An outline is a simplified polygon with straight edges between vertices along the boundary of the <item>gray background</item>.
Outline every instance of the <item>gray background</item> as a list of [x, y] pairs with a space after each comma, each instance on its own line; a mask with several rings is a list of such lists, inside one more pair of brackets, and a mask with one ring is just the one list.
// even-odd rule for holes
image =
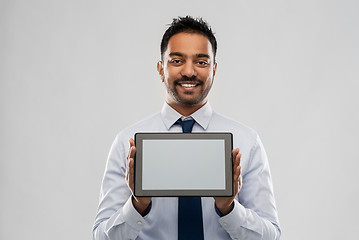
[[164, 89], [156, 71], [161, 36], [172, 17], [187, 14], [204, 17], [212, 26], [218, 37], [218, 71], [210, 97], [210, 102], [216, 111], [247, 124], [259, 132], [269, 157], [280, 220], [284, 239], [356, 239], [359, 192], [358, 182], [359, 78], [359, 2], [346, 0], [200, 1], [96, 1], [0, 0], [0, 7], [0, 188], [0, 239], [28, 239], [45, 240], [90, 239], [92, 226], [96, 211], [100, 186], [108, 152], [116, 133], [125, 127], [159, 110], [164, 100]]

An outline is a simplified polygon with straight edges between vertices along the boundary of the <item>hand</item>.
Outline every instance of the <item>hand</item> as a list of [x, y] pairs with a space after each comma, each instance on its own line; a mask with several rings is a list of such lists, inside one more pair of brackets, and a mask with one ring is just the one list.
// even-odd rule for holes
[[232, 154], [233, 158], [232, 157], [233, 163], [234, 189], [234, 195], [229, 197], [214, 197], [215, 201], [216, 207], [220, 210], [223, 215], [227, 215], [230, 211], [231, 212], [234, 206], [234, 199], [235, 197], [239, 192], [241, 188], [242, 184], [241, 168], [240, 164], [241, 154], [239, 153], [239, 149], [237, 148], [232, 150]]
[[133, 205], [138, 212], [143, 216], [145, 215], [146, 210], [149, 205], [151, 201], [151, 197], [138, 197], [134, 196], [134, 157], [136, 150], [135, 143], [133, 139], [132, 138], [129, 140], [130, 146], [129, 152], [127, 157], [126, 172], [126, 181], [131, 191], [132, 195], [132, 201]]

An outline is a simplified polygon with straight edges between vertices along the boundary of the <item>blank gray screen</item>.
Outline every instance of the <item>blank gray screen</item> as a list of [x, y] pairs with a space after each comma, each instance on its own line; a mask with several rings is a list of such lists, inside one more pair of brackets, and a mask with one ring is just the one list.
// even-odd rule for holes
[[142, 186], [144, 190], [169, 190], [192, 189], [208, 189], [221, 190], [225, 189], [225, 143], [223, 139], [189, 140], [174, 140], [143, 140], [143, 153]]

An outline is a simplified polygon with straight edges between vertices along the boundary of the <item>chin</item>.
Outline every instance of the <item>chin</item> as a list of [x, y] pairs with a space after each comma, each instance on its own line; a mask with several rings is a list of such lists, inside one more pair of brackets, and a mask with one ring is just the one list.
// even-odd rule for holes
[[202, 102], [206, 102], [202, 99], [191, 99], [179, 98], [181, 99], [177, 99], [177, 102], [183, 105], [190, 106], [198, 105], [204, 103]]
[[186, 92], [168, 91], [168, 93], [171, 97], [172, 101], [178, 104], [185, 106], [191, 106], [198, 105], [202, 104], [206, 102], [206, 98], [207, 94], [203, 95], [204, 94], [199, 94], [192, 91]]

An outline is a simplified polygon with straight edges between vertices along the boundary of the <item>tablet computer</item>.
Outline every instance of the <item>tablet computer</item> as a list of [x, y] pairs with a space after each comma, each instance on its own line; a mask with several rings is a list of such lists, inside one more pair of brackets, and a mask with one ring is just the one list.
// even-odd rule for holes
[[134, 196], [162, 197], [165, 196], [169, 197], [184, 196], [233, 196], [233, 188], [232, 133], [136, 133], [135, 138], [136, 152], [135, 156], [134, 187]]

